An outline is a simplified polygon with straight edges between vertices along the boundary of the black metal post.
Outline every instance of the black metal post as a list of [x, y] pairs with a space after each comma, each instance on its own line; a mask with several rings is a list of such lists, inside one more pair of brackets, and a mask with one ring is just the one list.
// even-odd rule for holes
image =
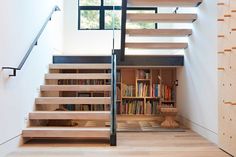
[[121, 55], [120, 57], [121, 61], [124, 61], [125, 55], [125, 50], [126, 34], [126, 28], [127, 12], [127, 0], [122, 0], [122, 13], [121, 28]]

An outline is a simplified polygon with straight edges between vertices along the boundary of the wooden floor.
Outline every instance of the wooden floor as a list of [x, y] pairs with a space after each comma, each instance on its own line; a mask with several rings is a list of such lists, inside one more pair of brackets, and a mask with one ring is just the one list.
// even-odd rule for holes
[[177, 133], [169, 132], [159, 132], [137, 133], [118, 133], [118, 147], [111, 147], [106, 143], [101, 144], [94, 142], [87, 142], [86, 144], [74, 141], [70, 141], [68, 144], [69, 141], [61, 141], [53, 142], [47, 141], [45, 144], [45, 141], [33, 141], [23, 146], [16, 151], [8, 155], [7, 157], [227, 157], [229, 156], [222, 151], [215, 145], [211, 143], [197, 134], [191, 131], [185, 132], [175, 132]]

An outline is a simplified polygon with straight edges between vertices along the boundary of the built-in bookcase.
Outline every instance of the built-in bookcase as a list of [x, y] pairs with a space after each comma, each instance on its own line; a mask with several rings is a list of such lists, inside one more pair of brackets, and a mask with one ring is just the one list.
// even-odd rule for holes
[[176, 107], [176, 68], [119, 68], [117, 71], [117, 111], [118, 115], [143, 115], [141, 116], [160, 115], [160, 107]]

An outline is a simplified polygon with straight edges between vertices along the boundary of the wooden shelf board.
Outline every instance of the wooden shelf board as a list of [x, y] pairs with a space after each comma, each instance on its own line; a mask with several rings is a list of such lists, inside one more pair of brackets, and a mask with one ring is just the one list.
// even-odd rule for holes
[[137, 81], [151, 81], [151, 79], [137, 79]]
[[160, 120], [161, 122], [162, 118], [160, 115], [129, 115], [123, 114], [119, 114], [117, 115], [117, 119], [118, 121], [131, 120]]

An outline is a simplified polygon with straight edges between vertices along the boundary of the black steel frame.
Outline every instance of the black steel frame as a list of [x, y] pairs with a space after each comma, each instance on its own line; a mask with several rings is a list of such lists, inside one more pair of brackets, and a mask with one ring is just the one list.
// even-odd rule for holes
[[[105, 26], [105, 11], [110, 10], [114, 10], [112, 9], [118, 10], [122, 10], [122, 6], [114, 6], [114, 9], [113, 6], [104, 6], [103, 0], [101, 0], [101, 6], [80, 6], [78, 2], [78, 30], [113, 30], [111, 29], [106, 29]], [[80, 12], [84, 10], [95, 10], [99, 11], [100, 14], [99, 19], [99, 29], [85, 29], [81, 28], [81, 14]], [[151, 10], [155, 12], [156, 13], [158, 12], [158, 8], [156, 7], [127, 7], [127, 10]], [[156, 22], [155, 27], [156, 30], [158, 28], [158, 24]], [[115, 28], [116, 30], [120, 30], [120, 28]]]
[[35, 38], [29, 48], [25, 55], [18, 66], [17, 67], [13, 67], [5, 66], [7, 67], [2, 67], [3, 70], [11, 70], [13, 71], [11, 75], [9, 75], [10, 77], [15, 76], [16, 76], [16, 72], [17, 70], [21, 70], [28, 58], [32, 51], [34, 47], [38, 45], [38, 41], [40, 37], [47, 25], [50, 20], [51, 22], [52, 16], [55, 13], [53, 12], [60, 11], [60, 8], [58, 6], [54, 6], [52, 10], [46, 20], [44, 24]]

